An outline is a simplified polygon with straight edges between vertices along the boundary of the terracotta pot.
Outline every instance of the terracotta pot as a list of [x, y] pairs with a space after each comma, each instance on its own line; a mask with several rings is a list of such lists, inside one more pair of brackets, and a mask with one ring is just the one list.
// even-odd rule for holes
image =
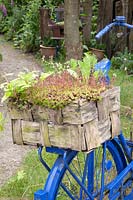
[[91, 52], [96, 55], [96, 56], [98, 60], [99, 61], [103, 59], [104, 57], [104, 50], [96, 49], [94, 48], [90, 48]]
[[40, 49], [41, 55], [45, 57], [46, 58], [55, 57], [56, 55], [56, 47], [48, 47], [41, 45], [40, 44]]

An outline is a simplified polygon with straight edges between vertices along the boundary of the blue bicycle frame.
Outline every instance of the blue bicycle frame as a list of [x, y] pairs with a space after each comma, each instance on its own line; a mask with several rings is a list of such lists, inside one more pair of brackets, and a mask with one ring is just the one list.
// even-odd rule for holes
[[133, 29], [133, 25], [132, 25], [125, 23], [126, 18], [123, 16], [116, 16], [115, 22], [112, 23], [106, 26], [104, 26], [106, 27], [102, 29], [95, 37], [96, 39], [100, 39], [105, 33], [109, 32], [112, 27], [115, 26], [119, 26], [126, 27], [130, 29]]

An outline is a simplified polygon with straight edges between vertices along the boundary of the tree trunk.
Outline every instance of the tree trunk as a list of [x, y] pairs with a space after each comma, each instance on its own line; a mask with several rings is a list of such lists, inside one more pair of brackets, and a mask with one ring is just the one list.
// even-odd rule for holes
[[[107, 25], [112, 22], [113, 18], [113, 0], [99, 0], [99, 9], [98, 24], [98, 31], [105, 27]], [[106, 44], [107, 44], [106, 48], [107, 54], [110, 59], [111, 55], [111, 43], [108, 32], [107, 34], [106, 34], [103, 36], [102, 41]]]
[[68, 60], [72, 58], [79, 59], [81, 59], [82, 55], [82, 46], [79, 29], [79, 11], [80, 1], [78, 0], [66, 0], [64, 1], [65, 5], [64, 22], [64, 33], [65, 41], [66, 55], [66, 59]]
[[84, 18], [84, 22], [85, 24], [83, 28], [83, 35], [86, 43], [88, 44], [89, 40], [90, 40], [91, 30], [91, 25], [92, 11], [92, 4], [93, 4], [92, 0], [85, 0], [85, 2], [83, 2], [83, 10], [85, 15]]

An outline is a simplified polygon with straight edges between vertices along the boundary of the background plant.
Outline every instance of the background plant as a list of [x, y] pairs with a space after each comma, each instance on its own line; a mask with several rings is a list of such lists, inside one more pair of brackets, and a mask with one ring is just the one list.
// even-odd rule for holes
[[[38, 50], [41, 40], [40, 42], [39, 25], [39, 7], [43, 6], [50, 9], [51, 17], [54, 20], [56, 20], [54, 9], [62, 3], [63, 3], [63, 0], [54, 1], [52, 0], [41, 0], [37, 1], [33, 0], [27, 0], [21, 1], [23, 0], [17, 1], [19, 0], [12, 0], [9, 4], [9, 0], [0, 0], [0, 2], [4, 3], [5, 6], [7, 10], [7, 16], [5, 17], [1, 16], [0, 19], [0, 31], [5, 34], [7, 39], [9, 40], [13, 40], [15, 47], [16, 47], [20, 48], [26, 52]], [[93, 25], [92, 32], [92, 38], [95, 38], [94, 37], [96, 30], [97, 25], [96, 22], [98, 10], [98, 1], [96, 0], [93, 3], [93, 14], [92, 27]], [[60, 56], [64, 55], [63, 56], [63, 60], [65, 56], [64, 47], [63, 49], [62, 47], [59, 52]], [[95, 41], [95, 45], [92, 46], [96, 46], [96, 42]], [[63, 45], [64, 44], [61, 44], [61, 48]], [[92, 42], [93, 44], [93, 39], [92, 40], [91, 44]]]
[[52, 46], [56, 47], [57, 43], [55, 40], [51, 39], [50, 35], [49, 37], [45, 37], [43, 38], [45, 39], [41, 40], [41, 44], [47, 47], [48, 46]]
[[15, 5], [12, 9], [12, 15], [10, 16], [8, 15], [5, 20], [3, 24], [3, 26], [1, 26], [2, 30], [1, 32], [5, 33], [6, 39], [9, 40], [14, 40], [14, 38], [16, 38], [20, 29], [22, 26], [24, 22], [24, 20], [23, 16], [24, 16], [26, 12], [26, 7], [24, 6], [20, 6], [22, 7]]
[[9, 40], [13, 40], [15, 46], [20, 48], [27, 52], [37, 50], [35, 49], [39, 48], [40, 41], [39, 28], [39, 8], [41, 5], [42, 1], [40, 0], [36, 1], [34, 0], [26, 1], [28, 0], [22, 1], [14, 1], [14, 5], [13, 5], [7, 0], [3, 0], [2, 2], [6, 7], [7, 11], [7, 15], [6, 17], [2, 16], [0, 18], [0, 31], [3, 33], [5, 33], [7, 39]]
[[45, 73], [54, 72], [58, 72], [63, 70], [64, 68], [65, 70], [65, 65], [67, 69], [67, 64], [59, 62], [58, 60], [58, 62], [54, 60], [52, 59], [54, 58], [48, 59], [50, 60], [45, 60], [45, 58], [42, 58], [42, 60], [41, 64], [43, 68]]
[[35, 51], [39, 46], [40, 42], [39, 25], [39, 9], [41, 5], [41, 0], [35, 1], [37, 0], [33, 0], [32, 3], [30, 1], [27, 7], [27, 9], [26, 13], [23, 18], [24, 23], [23, 24], [23, 25], [19, 30], [17, 33], [17, 35], [14, 39], [14, 41], [15, 45], [20, 47], [20, 48], [26, 52]]
[[133, 74], [133, 54], [128, 52], [128, 49], [126, 48], [123, 54], [123, 52], [118, 52], [115, 57], [114, 55], [111, 60], [112, 64], [112, 66], [114, 69], [118, 69], [122, 70], [127, 71], [128, 74]]
[[99, 5], [99, 1], [95, 0], [93, 1], [92, 12], [91, 27], [91, 36], [90, 41], [88, 45], [89, 47], [94, 48], [101, 49], [105, 50], [105, 46], [106, 47], [104, 43], [100, 43], [102, 42], [96, 40], [95, 37], [95, 36], [97, 33], [97, 29], [98, 25], [97, 20], [98, 22], [98, 13]]

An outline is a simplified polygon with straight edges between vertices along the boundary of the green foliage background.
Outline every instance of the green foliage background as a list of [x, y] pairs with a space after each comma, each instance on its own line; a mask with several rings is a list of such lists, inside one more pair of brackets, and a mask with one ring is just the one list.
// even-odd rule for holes
[[[55, 8], [56, 7], [60, 4], [64, 2], [63, 0], [56, 0], [58, 1], [52, 0], [12, 0], [14, 3], [12, 6], [11, 1], [11, 0], [0, 0], [0, 5], [4, 4], [6, 6], [7, 10], [7, 15], [8, 16], [4, 17], [1, 10], [0, 11], [0, 33], [4, 33], [6, 37], [7, 40], [12, 40], [14, 43], [15, 47], [19, 47], [20, 48], [26, 52], [34, 51], [38, 49], [39, 47], [40, 42], [39, 25], [39, 8], [43, 6], [50, 9], [51, 17], [54, 21], [55, 17], [55, 13], [53, 12]], [[96, 42], [94, 38], [95, 32], [96, 34], [97, 22], [98, 6], [98, 2], [99, 1], [95, 0], [93, 2], [93, 8], [92, 27], [92, 31], [91, 46], [95, 46]]]
[[0, 33], [4, 33], [6, 37], [7, 40], [12, 40], [14, 43], [14, 47], [18, 47], [26, 52], [36, 51], [39, 47], [40, 42], [39, 23], [39, 8], [42, 6], [49, 8], [51, 10], [53, 10], [58, 4], [62, 2], [62, 0], [55, 1], [51, 0], [22, 0], [14, 0], [12, 5], [10, 0], [0, 0], [0, 5], [4, 4], [7, 10], [7, 16], [3, 16], [3, 14], [1, 10], [0, 11]]

